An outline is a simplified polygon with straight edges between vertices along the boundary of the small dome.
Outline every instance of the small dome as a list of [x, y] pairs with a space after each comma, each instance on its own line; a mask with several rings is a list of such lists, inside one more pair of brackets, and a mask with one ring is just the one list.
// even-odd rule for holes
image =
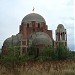
[[44, 18], [40, 15], [36, 13], [31, 13], [27, 15], [23, 18], [22, 23], [28, 23], [32, 21], [35, 21], [41, 23], [39, 22], [43, 22], [46, 23]]
[[29, 43], [31, 46], [32, 42], [36, 45], [44, 44], [45, 45], [52, 45], [52, 40], [49, 35], [43, 32], [34, 32], [36, 33], [32, 33], [29, 37]]
[[57, 27], [57, 29], [64, 29], [64, 26], [61, 24], [60, 23]]
[[3, 46], [7, 46], [12, 45], [12, 37], [7, 38], [4, 42], [3, 45]]
[[21, 35], [19, 34], [15, 35], [13, 35], [5, 40], [3, 44], [5, 46], [9, 46], [13, 45], [14, 46], [18, 45], [21, 38]]

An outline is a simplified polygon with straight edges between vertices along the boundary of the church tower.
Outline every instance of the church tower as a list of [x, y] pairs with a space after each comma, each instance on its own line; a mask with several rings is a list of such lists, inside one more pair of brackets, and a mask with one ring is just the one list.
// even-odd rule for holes
[[57, 26], [56, 33], [56, 46], [57, 46], [61, 43], [65, 46], [67, 47], [67, 34], [66, 30], [62, 24], [60, 24]]

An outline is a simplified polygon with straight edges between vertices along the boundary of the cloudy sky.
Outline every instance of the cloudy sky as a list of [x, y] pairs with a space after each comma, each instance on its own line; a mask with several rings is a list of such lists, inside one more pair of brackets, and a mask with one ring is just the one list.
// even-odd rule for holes
[[52, 29], [53, 31], [53, 37], [55, 41], [55, 31], [58, 25], [58, 24], [62, 23], [67, 30], [68, 40], [68, 46], [71, 50], [75, 50], [74, 45], [74, 34], [75, 36], [74, 29], [74, 3], [73, 1], [75, 0], [0, 0], [0, 49], [2, 45], [4, 40], [12, 35], [14, 35], [18, 33], [19, 31], [19, 25], [20, 25], [23, 18], [25, 16], [30, 13], [32, 13], [32, 10], [34, 6], [35, 10], [34, 12], [39, 14], [43, 16], [46, 21], [47, 26], [48, 24], [48, 29]]

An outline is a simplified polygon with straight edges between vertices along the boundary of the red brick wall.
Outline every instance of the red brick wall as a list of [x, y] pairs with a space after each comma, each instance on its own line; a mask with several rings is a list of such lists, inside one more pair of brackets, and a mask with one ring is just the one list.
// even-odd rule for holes
[[[47, 33], [47, 28], [48, 29], [47, 25], [44, 24], [46, 23], [40, 23], [40, 26], [38, 28], [38, 23], [37, 23], [34, 21], [28, 24], [30, 25], [28, 27], [27, 24], [22, 23], [20, 27], [20, 33], [22, 34], [23, 38], [27, 38], [31, 33], [40, 31], [43, 32]], [[52, 37], [52, 33], [51, 32], [49, 33], [48, 31], [48, 33], [50, 36], [51, 37]]]
[[[45, 24], [45, 23], [39, 23], [39, 24], [34, 21], [30, 23], [24, 24], [23, 22], [20, 27], [20, 32], [22, 35], [22, 37], [26, 39], [28, 36], [34, 32], [38, 32], [39, 31], [47, 33], [52, 39], [52, 30], [48, 30], [48, 26], [46, 25]], [[38, 25], [40, 24], [40, 26]]]
[[52, 30], [47, 30], [47, 34], [52, 38]]

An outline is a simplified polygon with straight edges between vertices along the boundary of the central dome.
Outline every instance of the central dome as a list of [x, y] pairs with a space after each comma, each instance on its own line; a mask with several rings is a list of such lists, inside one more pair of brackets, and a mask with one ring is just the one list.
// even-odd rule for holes
[[31, 13], [27, 15], [23, 18], [22, 23], [27, 23], [33, 21], [40, 22], [38, 23], [42, 22], [46, 23], [44, 18], [40, 15], [36, 13]]

